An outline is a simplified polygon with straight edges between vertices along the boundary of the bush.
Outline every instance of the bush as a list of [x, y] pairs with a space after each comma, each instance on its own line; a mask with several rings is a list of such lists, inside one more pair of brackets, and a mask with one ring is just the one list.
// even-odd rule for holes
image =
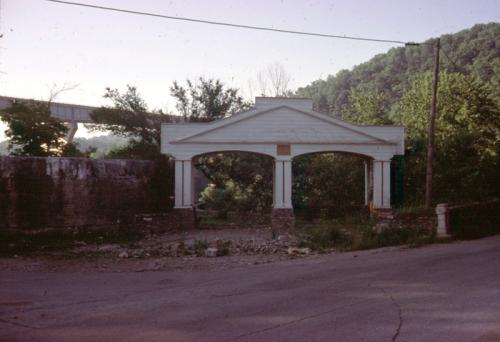
[[464, 206], [452, 208], [450, 212], [450, 221], [453, 236], [459, 239], [474, 239], [488, 236], [500, 233], [500, 199], [492, 201]]
[[204, 256], [205, 252], [205, 251], [208, 247], [208, 244], [206, 240], [195, 240], [193, 246], [194, 251], [197, 256]]
[[137, 241], [144, 237], [144, 233], [131, 226], [124, 225], [120, 227], [108, 227], [97, 229], [82, 228], [78, 229], [63, 229], [57, 230], [55, 229], [37, 233], [29, 234], [22, 232], [0, 232], [0, 256], [25, 255], [34, 255], [54, 251], [60, 251], [69, 249], [74, 246], [76, 241], [80, 241], [89, 244], [121, 243]]
[[310, 248], [316, 250], [320, 250], [320, 251], [332, 248], [340, 248], [347, 247], [352, 244], [351, 238], [347, 232], [338, 227], [334, 225], [320, 225], [319, 227], [313, 228], [309, 231], [306, 238], [305, 245]]
[[302, 237], [302, 246], [321, 251], [329, 249], [350, 250], [359, 250], [384, 247], [386, 246], [407, 245], [415, 247], [430, 243], [434, 240], [434, 231], [424, 228], [409, 228], [401, 226], [391, 225], [382, 228], [378, 233], [375, 228], [375, 222], [370, 220], [360, 220], [358, 219], [339, 221], [324, 221], [317, 225], [308, 227]]

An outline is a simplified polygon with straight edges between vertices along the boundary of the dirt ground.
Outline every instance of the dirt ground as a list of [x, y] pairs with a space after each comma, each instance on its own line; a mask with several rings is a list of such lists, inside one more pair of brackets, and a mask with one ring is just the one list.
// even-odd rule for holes
[[[314, 258], [316, 254], [306, 248], [297, 248], [298, 242], [295, 236], [286, 234], [275, 237], [269, 227], [264, 226], [245, 229], [222, 229], [200, 230], [171, 234], [149, 236], [139, 241], [116, 244], [88, 244], [82, 241], [75, 241], [74, 246], [70, 249], [40, 253], [33, 256], [27, 256], [15, 255], [11, 257], [0, 258], [0, 270], [70, 272], [134, 272], [177, 270], [216, 270], [229, 269], [305, 257]], [[209, 248], [213, 252], [211, 256], [206, 255]]]

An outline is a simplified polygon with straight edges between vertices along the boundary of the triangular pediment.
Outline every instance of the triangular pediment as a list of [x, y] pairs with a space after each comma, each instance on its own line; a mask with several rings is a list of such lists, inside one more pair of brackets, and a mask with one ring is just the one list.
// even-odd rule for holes
[[228, 119], [216, 122], [202, 126], [193, 133], [178, 138], [171, 143], [304, 143], [367, 144], [392, 144], [392, 143], [364, 131], [361, 127], [350, 124], [313, 111], [302, 110], [284, 105], [278, 107], [252, 111], [234, 116]]

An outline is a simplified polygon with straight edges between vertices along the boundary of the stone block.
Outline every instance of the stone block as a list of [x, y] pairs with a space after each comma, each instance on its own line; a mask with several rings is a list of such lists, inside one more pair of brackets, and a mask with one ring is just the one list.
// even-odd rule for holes
[[218, 249], [216, 248], [207, 248], [205, 251], [205, 256], [208, 257], [217, 257], [218, 253]]
[[281, 230], [285, 230], [293, 228], [295, 224], [295, 218], [294, 213], [292, 208], [276, 208], [272, 210], [271, 217], [271, 225], [273, 229], [277, 231]]
[[177, 229], [182, 231], [196, 229], [197, 227], [196, 212], [194, 208], [174, 208], [173, 211], [174, 216], [176, 221], [177, 221], [178, 228]]

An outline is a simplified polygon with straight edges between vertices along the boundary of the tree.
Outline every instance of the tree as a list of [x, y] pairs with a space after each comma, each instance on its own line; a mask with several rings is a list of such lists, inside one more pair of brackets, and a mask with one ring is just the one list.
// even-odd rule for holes
[[180, 114], [183, 115], [184, 119], [194, 121], [202, 119], [207, 120], [212, 120], [221, 119], [235, 113], [249, 108], [250, 104], [244, 101], [243, 97], [238, 94], [238, 90], [234, 88], [225, 88], [225, 86], [220, 80], [208, 79], [200, 77], [196, 83], [189, 80], [186, 81], [187, 87], [181, 86], [175, 80], [170, 90], [172, 95], [177, 101], [176, 107]]
[[63, 122], [50, 116], [49, 104], [39, 102], [31, 101], [29, 102], [13, 102], [11, 106], [3, 111], [1, 120], [7, 124], [8, 128], [5, 133], [9, 139], [8, 148], [12, 155], [33, 156], [59, 156], [69, 154], [79, 156], [73, 144], [68, 144], [64, 139], [68, 129]]
[[[436, 150], [435, 157], [435, 193], [437, 201], [452, 201], [461, 202], [469, 200], [476, 200], [500, 196], [500, 181], [497, 174], [500, 167], [500, 112], [492, 90], [488, 85], [476, 79], [456, 73], [442, 72], [439, 80], [435, 141]], [[426, 144], [428, 124], [428, 110], [431, 99], [431, 73], [424, 73], [417, 77], [402, 97], [399, 109], [394, 117], [397, 122], [404, 125], [407, 131], [406, 177], [406, 194], [415, 203], [422, 198], [424, 189]]]
[[209, 179], [211, 184], [201, 193], [201, 200], [212, 209], [218, 210], [223, 214], [229, 210], [244, 211], [254, 211], [265, 212], [271, 210], [272, 200], [272, 188], [273, 176], [272, 172], [274, 163], [272, 158], [251, 153], [239, 152], [227, 152], [225, 153], [217, 153], [197, 158], [194, 162], [196, 167], [203, 172], [205, 176]]
[[257, 75], [257, 79], [261, 93], [261, 96], [288, 97], [292, 95], [292, 93], [289, 88], [289, 84], [291, 79], [290, 76], [281, 63], [275, 62], [276, 63], [269, 64], [264, 71], [259, 72]]
[[371, 125], [383, 125], [392, 123], [388, 116], [389, 108], [389, 102], [387, 97], [383, 92], [364, 90], [358, 87], [359, 88], [352, 88], [349, 97], [350, 106], [342, 111], [341, 114], [343, 119], [355, 123]]
[[318, 154], [308, 154], [298, 157], [293, 160], [293, 202], [295, 208], [306, 208], [308, 209], [334, 207], [338, 209], [355, 205], [363, 205], [364, 171], [364, 166], [363, 161], [360, 157], [344, 153], [320, 153]]
[[86, 125], [90, 130], [109, 132], [113, 134], [127, 138], [127, 144], [109, 152], [108, 157], [117, 158], [140, 159], [155, 159], [160, 157], [161, 123], [168, 121], [168, 117], [160, 111], [151, 113], [147, 111], [147, 105], [138, 92], [136, 87], [128, 85], [126, 91], [122, 93], [116, 89], [106, 88], [105, 98], [111, 100], [114, 105], [107, 107], [102, 107], [94, 111], [90, 115], [95, 124]]
[[[368, 61], [354, 67], [350, 70], [342, 70], [334, 75], [329, 75], [323, 80], [315, 80], [308, 85], [297, 90], [296, 95], [312, 97], [317, 106], [321, 94], [326, 96], [332, 112], [339, 113], [349, 107], [348, 99], [352, 88], [358, 88], [361, 84], [364, 90], [382, 93], [387, 97], [388, 105], [392, 112], [416, 74], [432, 69], [434, 57], [433, 48], [435, 39], [431, 39], [418, 46], [393, 48], [385, 53], [377, 55]], [[442, 69], [451, 72], [460, 72], [478, 79], [496, 89], [500, 88], [500, 57], [498, 53], [498, 46], [500, 42], [500, 23], [477, 24], [471, 28], [452, 34], [440, 36], [442, 49], [455, 63], [451, 62], [448, 58], [443, 58], [441, 65]], [[493, 94], [497, 101], [500, 100], [500, 91]]]

